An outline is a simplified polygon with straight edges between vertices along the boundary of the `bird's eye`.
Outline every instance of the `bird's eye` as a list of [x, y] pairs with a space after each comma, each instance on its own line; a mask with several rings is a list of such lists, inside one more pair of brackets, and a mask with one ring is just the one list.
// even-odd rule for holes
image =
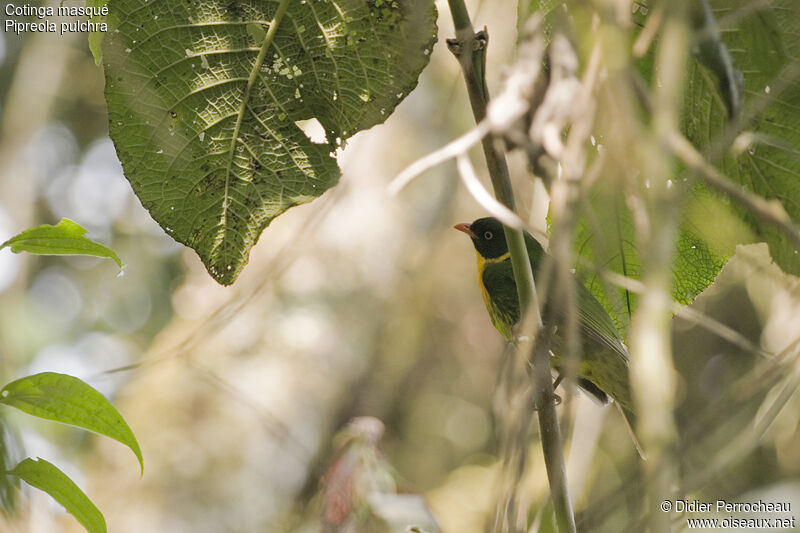
[[487, 240], [491, 240], [493, 237], [493, 233], [490, 231], [486, 231], [484, 234], [484, 239]]

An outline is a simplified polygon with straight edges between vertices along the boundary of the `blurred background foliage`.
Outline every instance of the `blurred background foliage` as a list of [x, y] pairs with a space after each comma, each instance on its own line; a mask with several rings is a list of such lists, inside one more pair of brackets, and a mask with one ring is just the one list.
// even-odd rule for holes
[[[396, 197], [387, 197], [386, 185], [403, 167], [471, 127], [472, 118], [457, 64], [442, 44], [454, 31], [447, 15], [439, 17], [440, 38], [418, 87], [384, 124], [356, 136], [341, 153], [342, 183], [314, 203], [290, 210], [265, 231], [240, 279], [229, 289], [215, 284], [192, 251], [174, 243], [144, 211], [125, 180], [107, 132], [102, 72], [95, 66], [83, 34], [0, 34], [0, 241], [29, 226], [69, 217], [89, 229], [89, 236], [113, 248], [127, 265], [121, 278], [111, 263], [89, 258], [35, 257], [0, 252], [0, 383], [42, 370], [78, 375], [112, 399], [135, 432], [145, 456], [145, 472], [141, 480], [131, 454], [117, 444], [8, 412], [0, 413], [6, 451], [11, 457], [38, 456], [57, 463], [94, 499], [114, 532], [320, 531], [320, 482], [336, 452], [334, 435], [355, 416], [375, 416], [386, 426], [378, 447], [399, 492], [423, 495], [442, 532], [481, 531], [493, 521], [498, 482], [507, 475], [498, 462], [496, 413], [504, 409], [495, 394], [505, 346], [488, 319], [476, 284], [473, 247], [449, 227], [484, 214], [458, 184], [453, 164], [437, 167]], [[714, 283], [690, 307], [731, 327], [755, 344], [777, 355], [792, 347], [778, 364], [683, 319], [673, 319], [674, 360], [680, 376], [677, 418], [681, 437], [681, 477], [686, 498], [791, 501], [800, 510], [800, 400], [791, 394], [799, 381], [794, 346], [800, 327], [800, 286], [771, 262], [765, 244], [742, 246]], [[578, 395], [564, 409], [569, 481], [581, 531], [641, 531], [640, 460], [617, 413]], [[516, 7], [511, 2], [468, 2], [476, 27], [489, 27], [489, 88], [495, 92], [515, 50]], [[73, 519], [42, 493], [25, 489], [15, 509], [0, 518], [0, 530], [13, 532], [81, 531]], [[525, 441], [530, 459], [520, 489], [530, 504], [533, 530], [549, 531], [547, 484], [535, 424]], [[534, 226], [544, 230], [547, 205], [542, 187], [531, 182], [521, 156], [510, 160], [521, 210]], [[698, 216], [692, 224], [713, 233], [714, 218]]]

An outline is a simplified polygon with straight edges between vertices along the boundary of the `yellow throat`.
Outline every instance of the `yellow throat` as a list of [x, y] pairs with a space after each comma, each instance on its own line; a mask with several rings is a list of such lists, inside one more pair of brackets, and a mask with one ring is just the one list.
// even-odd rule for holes
[[504, 254], [495, 258], [488, 259], [484, 257], [478, 252], [476, 251], [478, 274], [477, 273], [478, 283], [481, 288], [483, 298], [488, 310], [493, 315], [490, 297], [483, 283], [483, 272], [486, 264], [499, 263], [509, 259], [510, 255], [510, 251]]

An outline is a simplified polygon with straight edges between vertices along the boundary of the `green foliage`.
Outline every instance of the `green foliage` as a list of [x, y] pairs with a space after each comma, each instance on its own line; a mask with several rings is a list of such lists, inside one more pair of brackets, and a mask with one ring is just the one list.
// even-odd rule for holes
[[[626, 333], [631, 314], [636, 306], [637, 298], [635, 294], [620, 288], [607, 288], [592, 271], [597, 266], [638, 280], [641, 269], [641, 260], [634, 233], [634, 223], [621, 189], [611, 184], [607, 187], [598, 188], [588, 200], [585, 213], [581, 218], [575, 233], [575, 249], [582, 262], [578, 269], [587, 278], [589, 288], [611, 313], [619, 330]], [[753, 241], [751, 235], [724, 201], [698, 184], [683, 208], [676, 243], [675, 261], [673, 268], [672, 296], [674, 301], [687, 304], [711, 284], [722, 267], [735, 250], [736, 244]], [[714, 226], [709, 228], [708, 221], [714, 221]], [[718, 218], [710, 219], [711, 214]]]
[[86, 495], [70, 478], [54, 465], [43, 459], [34, 460], [30, 458], [26, 458], [7, 473], [21, 479], [32, 486], [45, 492], [58, 502], [83, 525], [89, 533], [103, 533], [107, 531], [105, 519], [101, 513]]
[[[800, 220], [800, 171], [800, 129], [800, 86], [787, 77], [791, 71], [788, 67], [800, 57], [800, 4], [791, 0], [782, 0], [756, 10], [747, 10], [747, 0], [732, 2], [712, 1], [711, 5], [719, 27], [723, 43], [733, 59], [733, 66], [744, 75], [744, 112], [763, 104], [764, 110], [743, 126], [748, 129], [731, 147], [717, 145], [738, 117], [729, 118], [732, 97], [723, 90], [727, 82], [718, 79], [719, 73], [702, 66], [700, 59], [713, 66], [708, 49], [702, 49], [706, 55], [690, 59], [683, 110], [682, 131], [700, 151], [718, 156], [714, 162], [729, 178], [762, 197], [780, 202], [793, 220]], [[787, 272], [800, 275], [800, 258], [795, 247], [778, 229], [689, 178], [685, 171], [676, 167], [672, 185], [684, 189], [671, 295], [676, 302], [687, 304], [711, 284], [738, 244], [763, 241], [769, 244], [773, 259]], [[589, 198], [575, 235], [575, 250], [581, 261], [578, 267], [595, 295], [611, 313], [621, 331], [625, 332], [637, 297], [628, 291], [604, 286], [593, 272], [597, 266], [634, 278], [638, 277], [641, 263], [634, 233], [633, 220], [620, 183], [608, 181], [595, 188]], [[657, 41], [635, 67], [652, 86], [652, 63]], [[552, 13], [557, 2], [532, 1], [520, 3]], [[638, 4], [634, 18], [642, 25], [648, 12]], [[793, 77], [797, 79], [796, 62]]]
[[129, 447], [135, 454], [143, 471], [143, 458], [137, 441], [130, 428], [116, 409], [101, 393], [79, 379], [68, 375], [46, 372], [22, 378], [7, 384], [0, 392], [0, 404], [11, 406], [31, 415], [83, 428], [111, 438]]
[[85, 237], [87, 230], [78, 224], [68, 219], [63, 219], [55, 226], [46, 224], [26, 230], [8, 240], [0, 245], [0, 249], [8, 247], [15, 253], [26, 252], [45, 255], [85, 255], [112, 258], [121, 269], [123, 263], [114, 251]]
[[622, 192], [613, 186], [606, 188], [595, 188], [585, 207], [584, 216], [580, 218], [575, 233], [575, 254], [587, 263], [578, 265], [577, 271], [588, 279], [587, 286], [609, 312], [618, 330], [624, 336], [627, 330], [631, 312], [635, 305], [635, 294], [619, 289], [612, 289], [604, 286], [596, 275], [587, 272], [587, 266], [600, 265], [604, 268], [634, 278], [638, 277], [641, 265], [635, 241], [633, 223], [630, 212], [625, 205]]
[[[745, 188], [762, 197], [780, 202], [792, 220], [800, 220], [800, 109], [800, 88], [797, 63], [800, 58], [800, 3], [793, 0], [777, 0], [760, 9], [752, 9], [744, 19], [727, 16], [738, 9], [748, 10], [751, 3], [746, 0], [712, 0], [710, 4], [717, 18], [723, 40], [730, 52], [735, 66], [744, 76], [745, 109], [764, 104], [763, 112], [757, 114], [745, 127], [748, 131], [734, 143], [734, 150], [725, 151], [715, 163], [722, 172]], [[700, 150], [707, 150], [723, 134], [727, 125], [725, 119], [727, 113], [724, 100], [715, 87], [716, 82], [703, 67], [694, 62], [690, 69], [685, 100], [684, 128], [687, 136]], [[800, 275], [800, 257], [794, 245], [776, 228], [735, 206], [736, 211], [758, 240], [767, 242], [773, 259], [787, 273]]]
[[[232, 3], [220, 0], [195, 3], [122, 0], [109, 3], [110, 15], [118, 21], [117, 31], [108, 34], [102, 46], [111, 134], [126, 175], [145, 208], [170, 236], [196, 250], [210, 273], [219, 283], [230, 284], [237, 278], [262, 230], [284, 210], [318, 197], [337, 182], [340, 173], [331, 151], [357, 132], [383, 122], [415, 85], [435, 40], [435, 10], [432, 0], [402, 2], [343, 0]], [[313, 144], [295, 122], [316, 118], [327, 132], [328, 145]]]

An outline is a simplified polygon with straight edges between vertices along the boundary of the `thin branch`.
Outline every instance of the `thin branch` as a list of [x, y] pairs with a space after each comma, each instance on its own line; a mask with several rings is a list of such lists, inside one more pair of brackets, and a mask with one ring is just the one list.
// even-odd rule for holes
[[648, 51], [657, 34], [658, 30], [660, 29], [664, 14], [664, 3], [657, 3], [652, 12], [646, 19], [644, 27], [635, 41], [632, 49], [635, 57], [640, 58], [644, 56]]
[[388, 187], [389, 195], [396, 195], [414, 179], [431, 168], [464, 154], [471, 148], [483, 139], [490, 132], [490, 126], [488, 120], [482, 120], [476, 127], [437, 150], [417, 160], [398, 174]]
[[[672, 302], [671, 311], [677, 316], [688, 322], [695, 324], [744, 350], [758, 355], [768, 359], [775, 358], [773, 354], [756, 345], [743, 335], [730, 327], [703, 313], [697, 311], [688, 306], [681, 305], [677, 302]], [[641, 294], [645, 292], [645, 286], [641, 281], [610, 271], [602, 271], [598, 275], [603, 279], [614, 285], [636, 294]]]
[[[550, 371], [549, 354], [538, 355], [535, 346], [533, 356], [536, 381], [537, 412], [539, 419], [543, 452], [559, 528], [562, 533], [576, 533], [575, 522], [568, 490], [560, 431], [555, 408], [555, 397]], [[485, 80], [485, 50], [488, 39], [486, 32], [475, 33], [463, 0], [448, 0], [456, 31], [456, 39], [448, 40], [448, 47], [458, 59], [463, 71], [471, 105], [477, 124], [484, 120], [489, 98]], [[510, 254], [524, 325], [533, 320], [532, 330], [541, 329], [541, 320], [532, 270], [522, 231], [503, 226]], [[504, 155], [490, 137], [483, 137], [482, 145], [495, 195], [499, 201], [511, 210], [515, 211], [515, 202], [507, 165]]]
[[[572, 245], [576, 221], [576, 205], [581, 197], [580, 181], [586, 167], [586, 148], [595, 116], [592, 95], [601, 59], [600, 46], [594, 45], [582, 83], [578, 81], [577, 74], [579, 63], [574, 47], [561, 28], [557, 28], [553, 33], [548, 53], [550, 67], [547, 91], [529, 129], [530, 139], [540, 142], [551, 157], [560, 164], [562, 170], [556, 179], [550, 179], [550, 209], [552, 224], [551, 252], [555, 268], [555, 284], [546, 286], [555, 291], [548, 301], [556, 301], [563, 312], [563, 319], [559, 324], [561, 339], [559, 374], [570, 383], [575, 383], [584, 360], [583, 345], [580, 340], [579, 307], [576, 280], [572, 272], [574, 257]], [[565, 419], [571, 419], [572, 404], [568, 401], [563, 410]], [[547, 140], [547, 130], [555, 133], [555, 142]], [[563, 144], [561, 134], [568, 129], [570, 133]], [[596, 29], [598, 18], [594, 16], [592, 26]]]
[[459, 175], [462, 181], [475, 200], [491, 214], [507, 226], [517, 229], [522, 229], [524, 225], [522, 220], [511, 210], [496, 200], [483, 186], [478, 178], [474, 169], [467, 155], [462, 153], [457, 158], [457, 166]]
[[768, 405], [767, 409], [762, 415], [755, 419], [750, 429], [733, 440], [724, 448], [716, 453], [714, 457], [704, 469], [686, 477], [685, 483], [689, 486], [703, 487], [728, 466], [736, 462], [757, 446], [766, 432], [795, 393], [800, 380], [796, 365], [779, 386], [777, 396], [773, 399], [768, 396], [762, 403], [762, 407]]
[[800, 232], [778, 202], [771, 202], [751, 193], [722, 174], [701, 155], [687, 139], [677, 132], [673, 132], [667, 139], [670, 147], [674, 154], [688, 167], [697, 173], [698, 177], [714, 189], [728, 196], [740, 204], [757, 217], [766, 222], [774, 225], [794, 243], [800, 247]]
[[[725, 429], [725, 425], [719, 425], [720, 421], [730, 422], [733, 413], [744, 412], [755, 396], [775, 387], [788, 375], [794, 373], [797, 368], [800, 342], [799, 338], [785, 348], [772, 359], [764, 361], [752, 371], [741, 376], [693, 418], [688, 426], [682, 429], [680, 452], [683, 465], [690, 465], [688, 458], [693, 454], [711, 449], [719, 450], [720, 432]], [[628, 470], [620, 475], [620, 482], [615, 490], [596, 501], [592, 507], [591, 516], [587, 521], [595, 524], [607, 518], [624, 503], [626, 496], [639, 480], [639, 474]], [[709, 463], [708, 456], [704, 453], [698, 460], [698, 472], [689, 476], [682, 481], [681, 487], [684, 494], [696, 492], [703, 487], [696, 482], [710, 480], [714, 477], [704, 475]], [[646, 527], [645, 521], [642, 519], [631, 522], [625, 531], [636, 532], [643, 531]], [[731, 464], [721, 465], [715, 462], [713, 472], [718, 473], [721, 468], [727, 468]], [[731, 442], [729, 437], [721, 442]]]
[[550, 486], [559, 532], [577, 532], [571, 503], [567, 489], [567, 477], [560, 428], [555, 408], [555, 394], [553, 389], [549, 350], [555, 327], [551, 326], [540, 328], [533, 350], [533, 364], [532, 368], [535, 388], [535, 403], [538, 413], [543, 452], [545, 456], [545, 464]]
[[660, 82], [653, 89], [652, 125], [650, 133], [643, 137], [639, 153], [643, 163], [637, 189], [630, 196], [635, 229], [642, 260], [641, 271], [645, 287], [632, 318], [630, 333], [631, 381], [634, 402], [638, 416], [637, 430], [649, 459], [644, 465], [648, 529], [653, 533], [667, 532], [671, 530], [669, 514], [656, 511], [660, 502], [672, 496], [679, 479], [676, 452], [678, 436], [674, 414], [677, 381], [673, 358], [669, 322], [673, 260], [678, 223], [678, 200], [666, 181], [673, 163], [666, 145], [668, 134], [678, 128], [686, 67], [689, 56], [688, 0], [665, 4], [663, 30], [655, 58], [655, 76]]
[[731, 122], [725, 127], [724, 131], [705, 152], [708, 159], [713, 161], [722, 155], [741, 133], [746, 128], [758, 120], [768, 106], [777, 101], [786, 91], [795, 88], [800, 77], [800, 60], [792, 60], [770, 81], [770, 89], [768, 93], [763, 93], [757, 98], [753, 99], [753, 103], [747, 107]]

